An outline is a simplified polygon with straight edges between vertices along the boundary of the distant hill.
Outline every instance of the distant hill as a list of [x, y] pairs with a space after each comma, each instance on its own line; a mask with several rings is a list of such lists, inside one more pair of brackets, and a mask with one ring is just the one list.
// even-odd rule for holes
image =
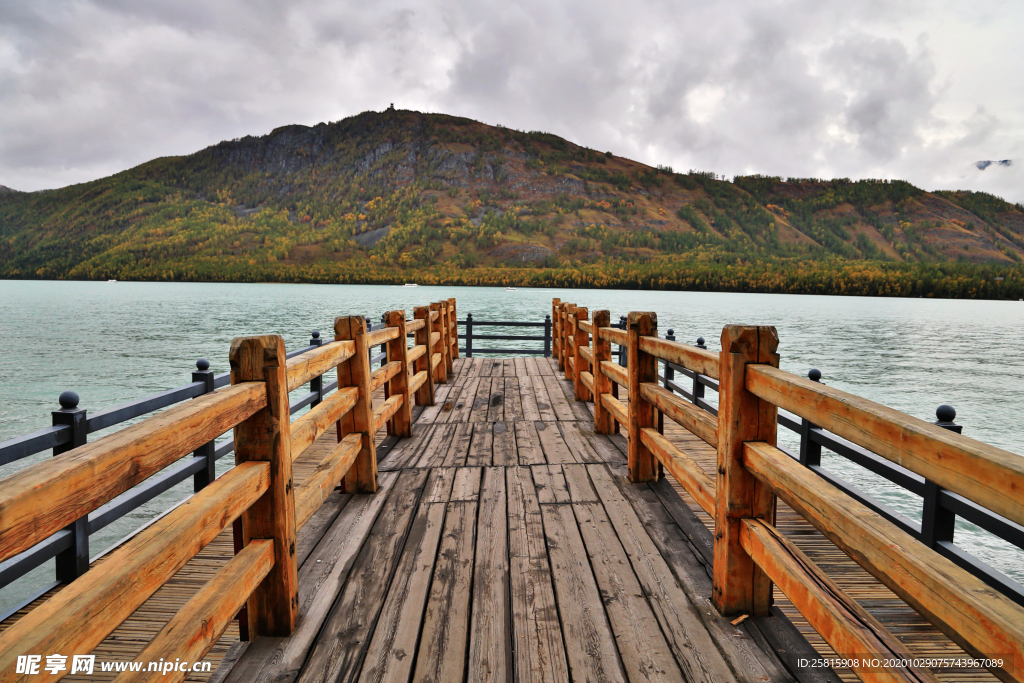
[[27, 193], [0, 190], [0, 277], [145, 280], [270, 281], [557, 285], [793, 292], [1019, 298], [1024, 295], [1024, 209], [985, 193], [926, 192], [902, 181], [794, 179], [748, 175], [728, 181], [711, 174], [651, 167], [542, 132], [522, 132], [445, 115], [387, 109], [312, 127], [288, 125], [263, 136], [227, 141], [188, 156], [160, 158], [110, 177], [57, 190]]

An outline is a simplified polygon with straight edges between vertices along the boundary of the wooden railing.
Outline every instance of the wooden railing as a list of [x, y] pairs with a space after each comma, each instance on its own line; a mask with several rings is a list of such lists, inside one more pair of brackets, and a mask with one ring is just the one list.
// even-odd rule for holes
[[[247, 636], [286, 636], [294, 629], [298, 610], [296, 534], [338, 484], [348, 493], [372, 493], [378, 489], [375, 435], [386, 423], [392, 435], [411, 436], [411, 403], [433, 404], [433, 382], [444, 382], [456, 342], [450, 315], [453, 301], [416, 309], [414, 321], [406, 321], [404, 311], [388, 312], [383, 329], [369, 331], [362, 316], [341, 317], [335, 321], [335, 342], [308, 350], [288, 359], [281, 336], [235, 338], [230, 347], [230, 386], [177, 405], [118, 432], [0, 480], [0, 562], [40, 542], [233, 427], [236, 465], [111, 553], [103, 563], [87, 571], [0, 634], [0, 681], [17, 680], [16, 658], [26, 653], [88, 653], [217, 535], [235, 522], [237, 555], [200, 589], [139, 654], [139, 662], [166, 659], [200, 660], [243, 607], [241, 630]], [[337, 389], [292, 423], [288, 392], [336, 368]], [[337, 425], [337, 443], [304, 482], [294, 485], [291, 464], [332, 425]], [[372, 371], [369, 349], [381, 343], [388, 347], [385, 365]], [[384, 386], [388, 398], [374, 410], [372, 391]], [[415, 333], [416, 346], [408, 348], [407, 333]], [[43, 673], [42, 680], [60, 678]]]
[[[630, 313], [626, 331], [609, 326], [609, 311], [595, 311], [589, 321], [587, 309], [554, 300], [554, 353], [580, 400], [593, 400], [596, 431], [609, 434], [621, 428], [628, 436], [628, 469], [631, 482], [656, 481], [660, 466], [669, 471], [703, 509], [715, 518], [713, 602], [723, 615], [768, 615], [776, 584], [818, 632], [864, 681], [936, 681], [907, 648], [774, 526], [776, 499], [785, 501], [842, 550], [1003, 680], [1024, 681], [1024, 608], [800, 463], [776, 445], [778, 408], [782, 408], [916, 474], [1017, 526], [1024, 525], [1024, 458], [856, 396], [779, 369], [778, 338], [774, 327], [728, 326], [723, 330], [719, 355], [694, 346], [658, 338], [655, 313]], [[695, 376], [718, 379], [719, 402], [716, 416], [692, 402], [658, 384], [658, 360], [687, 370]], [[717, 472], [707, 474], [695, 459], [665, 438], [658, 423], [668, 417], [717, 450]], [[627, 348], [626, 368], [610, 360], [612, 343]], [[623, 386], [629, 402], [619, 402], [613, 390]]]

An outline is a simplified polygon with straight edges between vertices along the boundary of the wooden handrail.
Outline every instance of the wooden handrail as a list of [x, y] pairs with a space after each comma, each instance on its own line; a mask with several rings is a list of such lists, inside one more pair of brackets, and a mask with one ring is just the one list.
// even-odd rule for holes
[[334, 488], [337, 482], [342, 479], [358, 455], [361, 447], [361, 434], [353, 433], [345, 436], [318, 465], [302, 484], [296, 487], [295, 500], [296, 527], [301, 528], [311, 518]]
[[708, 514], [714, 515], [715, 505], [715, 483], [704, 471], [699, 464], [679, 449], [654, 429], [646, 428], [641, 431], [641, 439], [665, 467]]
[[400, 373], [403, 369], [402, 363], [398, 361], [390, 361], [380, 368], [371, 373], [370, 382], [370, 389], [371, 393], [382, 387], [388, 381]]
[[407, 321], [407, 327], [406, 325], [407, 332], [414, 332], [422, 329], [425, 327], [426, 321], [423, 319], [413, 319], [415, 320]]
[[288, 384], [288, 390], [293, 391], [318, 376], [323, 374], [349, 358], [354, 352], [354, 344], [350, 341], [334, 343], [319, 347], [293, 357], [287, 360]]
[[269, 489], [271, 480], [269, 462], [249, 462], [237, 466], [221, 476], [193, 497], [188, 505], [179, 506], [110, 554], [102, 565], [93, 568], [13, 624], [0, 635], [0, 675], [7, 679], [14, 675], [17, 656], [29, 652], [89, 653], [187, 562], [244, 511], [248, 509]]
[[403, 399], [402, 395], [395, 395], [388, 398], [384, 403], [374, 410], [372, 426], [372, 432], [375, 433], [402, 407]]
[[376, 347], [396, 338], [399, 334], [398, 328], [393, 327], [386, 327], [381, 329], [366, 333], [366, 347], [371, 348]]
[[256, 413], [266, 405], [266, 392], [262, 385], [253, 383], [222, 389], [175, 406], [106, 437], [20, 471], [0, 481], [0, 560], [5, 560], [27, 549], [107, 502]]
[[329, 396], [320, 404], [316, 406], [292, 423], [290, 439], [292, 461], [296, 459], [311, 445], [332, 425], [339, 421], [356, 403], [359, 393], [357, 388], [353, 387], [340, 388]]
[[718, 425], [714, 418], [707, 412], [682, 399], [666, 389], [654, 383], [642, 383], [640, 389], [640, 396], [685, 429], [696, 435], [712, 446], [718, 446]]
[[985, 444], [868, 400], [775, 368], [751, 364], [746, 371], [746, 383], [749, 391], [771, 403], [807, 419], [815, 424], [927, 478], [940, 486], [960, 494], [1019, 524], [1024, 525], [1024, 458], [1010, 452]]
[[955, 642], [977, 656], [1007, 655], [1012, 658], [1006, 669], [1012, 680], [1021, 680], [1024, 675], [1024, 607], [1010, 601], [975, 577], [925, 546], [911, 536], [821, 478], [775, 447], [765, 443], [746, 443], [743, 449], [743, 463], [751, 473], [880, 581], [930, 620]]
[[579, 320], [577, 324], [580, 329], [589, 334], [593, 334], [593, 326], [591, 322], [587, 320]]
[[418, 359], [426, 353], [427, 346], [423, 345], [417, 345], [410, 349], [408, 353], [408, 363], [412, 364]]
[[850, 667], [863, 680], [905, 681], [913, 683], [938, 683], [938, 679], [927, 668], [911, 666], [915, 658], [908, 648], [834, 582], [796, 546], [772, 526], [756, 519], [743, 519], [740, 534], [741, 545], [758, 566], [762, 568], [837, 653], [852, 662]]
[[700, 374], [709, 376], [715, 379], [719, 379], [719, 356], [705, 349], [682, 343], [645, 335], [641, 340], [640, 345], [641, 350], [656, 357]]
[[606, 376], [620, 386], [628, 389], [629, 379], [627, 370], [613, 361], [608, 360], [600, 361], [600, 371]]
[[604, 394], [601, 398], [604, 407], [615, 420], [618, 423], [628, 429], [628, 418], [626, 408], [618, 399], [609, 394]]
[[617, 328], [605, 327], [599, 327], [598, 334], [601, 339], [622, 346], [626, 346], [628, 342], [627, 334], [626, 331]]

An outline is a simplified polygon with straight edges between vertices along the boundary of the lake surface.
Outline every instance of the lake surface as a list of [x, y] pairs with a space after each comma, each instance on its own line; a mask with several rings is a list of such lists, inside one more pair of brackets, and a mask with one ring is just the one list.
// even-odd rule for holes
[[[934, 422], [936, 406], [945, 403], [955, 406], [964, 435], [1022, 454], [1024, 448], [1024, 302], [909, 299], [567, 289], [520, 289], [514, 293], [495, 288], [322, 285], [0, 281], [0, 334], [5, 352], [0, 356], [0, 441], [49, 426], [59, 393], [70, 388], [81, 395], [81, 406], [93, 412], [189, 382], [196, 358], [207, 358], [216, 372], [228, 370], [228, 348], [232, 337], [259, 334], [281, 334], [289, 349], [305, 346], [315, 328], [331, 339], [335, 316], [361, 314], [377, 319], [385, 310], [406, 309], [455, 296], [460, 320], [471, 312], [475, 320], [543, 321], [555, 297], [594, 309], [609, 308], [613, 321], [633, 310], [656, 311], [660, 335], [673, 328], [677, 340], [691, 342], [703, 335], [710, 350], [718, 351], [722, 326], [731, 323], [776, 325], [780, 339], [781, 367], [804, 375], [811, 366], [820, 369], [825, 383]], [[1024, 552], [958, 520], [955, 542], [1024, 584]], [[920, 520], [920, 499], [835, 456], [825, 456], [823, 464], [912, 519]], [[190, 480], [90, 538], [93, 556], [191, 492]], [[0, 614], [53, 577], [52, 562], [0, 591]], [[0, 468], [0, 477], [51, 456], [43, 454]], [[509, 347], [509, 342], [476, 342], [474, 346]], [[793, 445], [786, 430], [780, 430], [780, 441]], [[504, 333], [490, 328], [478, 328], [477, 334]], [[230, 466], [231, 456], [220, 461], [220, 471]], [[541, 342], [523, 342], [521, 346], [537, 348]]]

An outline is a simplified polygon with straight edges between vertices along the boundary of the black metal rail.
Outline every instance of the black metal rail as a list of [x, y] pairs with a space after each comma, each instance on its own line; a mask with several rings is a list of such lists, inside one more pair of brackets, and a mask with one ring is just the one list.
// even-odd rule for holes
[[[552, 332], [550, 315], [545, 316], [545, 320], [541, 322], [475, 321], [472, 314], [467, 314], [466, 319], [461, 321], [457, 321], [457, 325], [462, 325], [465, 333], [457, 335], [459, 340], [465, 340], [465, 346], [459, 350], [468, 358], [472, 358], [474, 354], [516, 354], [539, 355], [550, 358]], [[543, 332], [539, 335], [484, 335], [474, 334], [474, 327], [523, 327], [542, 328]], [[543, 341], [542, 347], [538, 349], [492, 348], [474, 348], [474, 340], [501, 341]]]
[[[34, 599], [57, 584], [70, 581], [87, 571], [91, 560], [88, 537], [192, 476], [194, 492], [198, 492], [216, 478], [215, 463], [233, 451], [232, 433], [226, 432], [228, 438], [220, 442], [212, 441], [195, 451], [191, 458], [183, 458], [41, 542], [0, 564], [0, 589], [52, 558], [56, 558], [56, 581], [28, 599]], [[155, 394], [89, 415], [86, 409], [78, 407], [80, 398], [74, 391], [66, 391], [58, 398], [62, 409], [52, 412], [52, 427], [0, 443], [0, 465], [4, 465], [50, 449], [57, 456], [87, 443], [89, 435], [230, 385], [230, 373], [213, 374], [208, 361], [199, 358], [189, 384]], [[308, 392], [290, 403], [291, 415], [308, 406], [315, 406], [337, 387], [337, 380], [324, 384], [322, 375], [310, 380]], [[287, 353], [288, 359], [332, 342], [321, 339], [319, 331], [313, 331], [308, 345]], [[370, 357], [371, 364], [387, 364], [386, 345], [380, 345]], [[381, 330], [385, 325], [381, 322], [368, 327], [369, 331]]]
[[[990, 511], [872, 452], [829, 432], [798, 416], [779, 409], [778, 425], [800, 435], [799, 452], [795, 454], [779, 445], [779, 448], [827, 481], [1019, 604], [1024, 605], [1024, 586], [953, 543], [957, 516], [1024, 550], [1024, 527]], [[917, 523], [882, 503], [868, 493], [823, 467], [821, 463], [823, 448], [864, 468], [911, 493], [923, 497], [922, 523]], [[718, 384], [714, 379], [662, 360], [664, 374], [659, 376], [665, 388], [678, 394], [713, 415], [717, 415], [717, 409], [704, 398], [706, 389], [718, 392]], [[937, 425], [960, 433], [962, 426], [954, 423], [956, 412], [951, 406], [943, 405], [936, 410]], [[812, 368], [807, 375], [812, 381], [821, 381], [821, 372]], [[675, 380], [677, 372], [690, 380], [685, 387]], [[674, 341], [674, 333], [670, 328], [665, 338]], [[706, 348], [703, 338], [698, 338], [696, 346]]]

